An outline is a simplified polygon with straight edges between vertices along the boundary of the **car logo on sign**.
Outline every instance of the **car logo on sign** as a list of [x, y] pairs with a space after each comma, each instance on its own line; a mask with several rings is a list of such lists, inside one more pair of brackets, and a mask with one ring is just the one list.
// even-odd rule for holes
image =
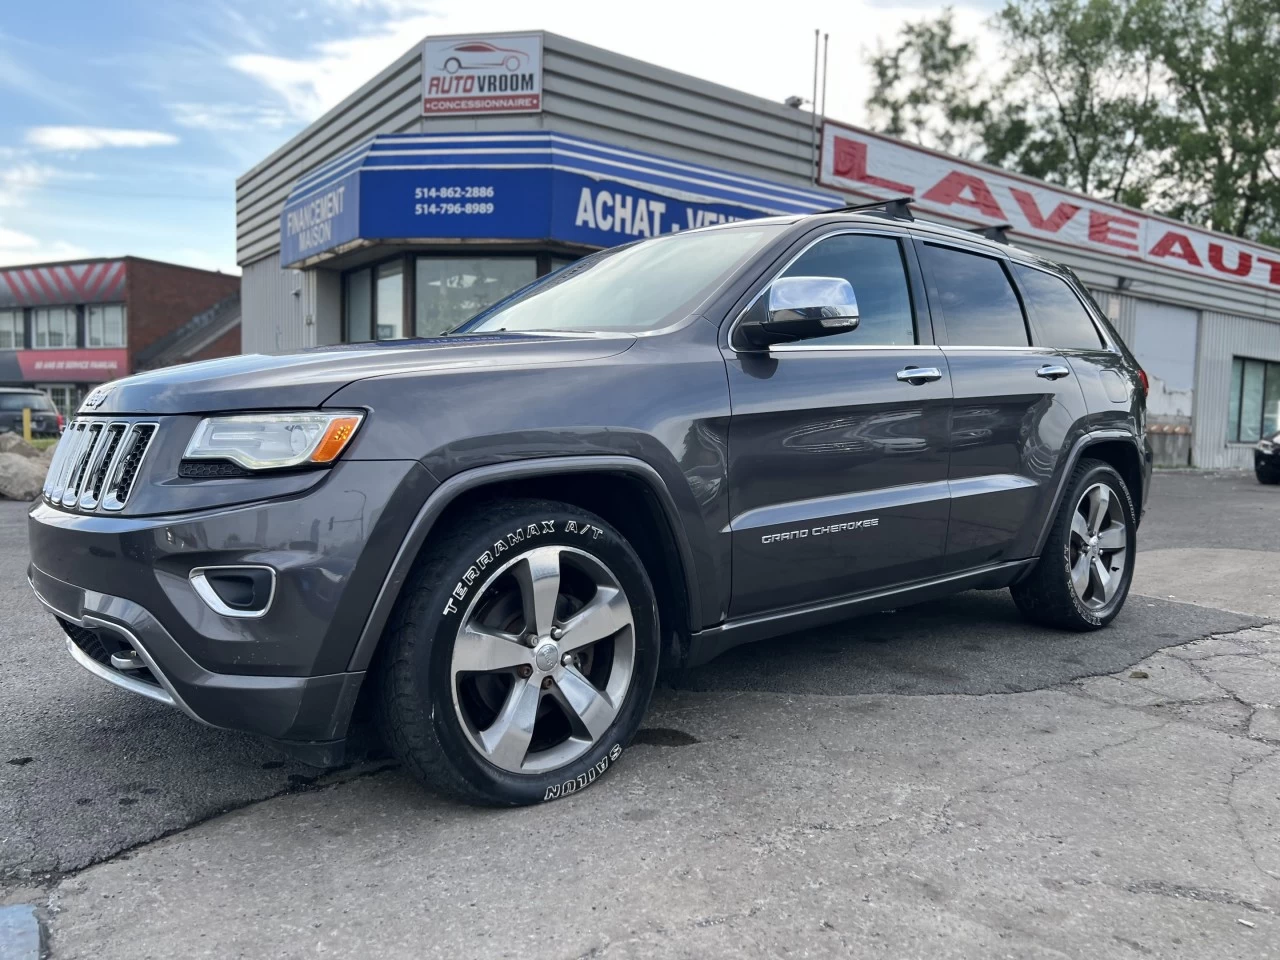
[[110, 387], [99, 387], [90, 392], [84, 400], [81, 409], [94, 409], [100, 406], [106, 399], [110, 392]]

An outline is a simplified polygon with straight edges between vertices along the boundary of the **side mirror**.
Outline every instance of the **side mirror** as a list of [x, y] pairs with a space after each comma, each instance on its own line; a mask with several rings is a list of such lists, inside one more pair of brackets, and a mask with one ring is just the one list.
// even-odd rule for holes
[[856, 329], [859, 323], [859, 313], [856, 297], [851, 284], [843, 278], [804, 276], [776, 278], [746, 310], [737, 329], [738, 336], [752, 348], [763, 349], [771, 345], [840, 334]]

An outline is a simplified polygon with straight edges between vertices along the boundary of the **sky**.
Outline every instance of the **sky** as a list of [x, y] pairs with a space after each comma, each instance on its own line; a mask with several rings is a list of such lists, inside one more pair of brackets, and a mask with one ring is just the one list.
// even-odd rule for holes
[[[811, 96], [814, 28], [830, 33], [826, 113], [835, 119], [860, 123], [871, 78], [865, 60], [880, 42], [890, 43], [904, 21], [935, 15], [942, 6], [931, 0], [789, 0], [785, 3], [665, 0], [613, 4], [578, 0], [116, 0], [0, 0], [0, 265], [131, 254], [235, 273], [234, 180], [427, 35], [543, 29], [778, 101], [790, 95]], [[960, 28], [980, 36], [998, 0], [954, 2]]]

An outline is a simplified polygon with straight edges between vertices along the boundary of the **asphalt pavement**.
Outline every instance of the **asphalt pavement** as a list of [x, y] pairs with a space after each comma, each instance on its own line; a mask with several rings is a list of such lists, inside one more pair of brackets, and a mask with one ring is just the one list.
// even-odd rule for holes
[[529, 956], [1206, 956], [1280, 956], [1280, 710], [1280, 604], [1272, 594], [1280, 488], [1260, 488], [1246, 475], [1159, 474], [1141, 533], [1136, 595], [1108, 631], [1070, 636], [1023, 625], [1005, 592], [973, 593], [741, 648], [697, 670], [664, 678], [645, 730], [608, 777], [580, 796], [527, 811], [483, 812], [437, 800], [378, 759], [319, 775], [250, 738], [206, 729], [167, 709], [113, 689], [77, 668], [26, 587], [22, 507], [0, 504], [0, 582], [12, 598], [0, 618], [0, 743], [0, 903], [35, 903], [46, 921], [52, 956]]

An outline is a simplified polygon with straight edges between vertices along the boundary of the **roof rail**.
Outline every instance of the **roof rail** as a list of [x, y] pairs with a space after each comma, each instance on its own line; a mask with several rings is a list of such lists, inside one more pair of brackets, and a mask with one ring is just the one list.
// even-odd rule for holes
[[910, 205], [915, 198], [909, 197], [900, 197], [896, 198], [857, 203], [821, 211], [823, 213], [838, 213], [857, 212], [880, 213], [888, 218], [911, 221], [915, 219], [910, 210]]
[[1009, 245], [1011, 242], [1006, 232], [1013, 229], [1012, 224], [1006, 223], [1001, 224], [981, 227], [969, 228], [969, 232], [977, 234], [989, 240], [1002, 244]]

